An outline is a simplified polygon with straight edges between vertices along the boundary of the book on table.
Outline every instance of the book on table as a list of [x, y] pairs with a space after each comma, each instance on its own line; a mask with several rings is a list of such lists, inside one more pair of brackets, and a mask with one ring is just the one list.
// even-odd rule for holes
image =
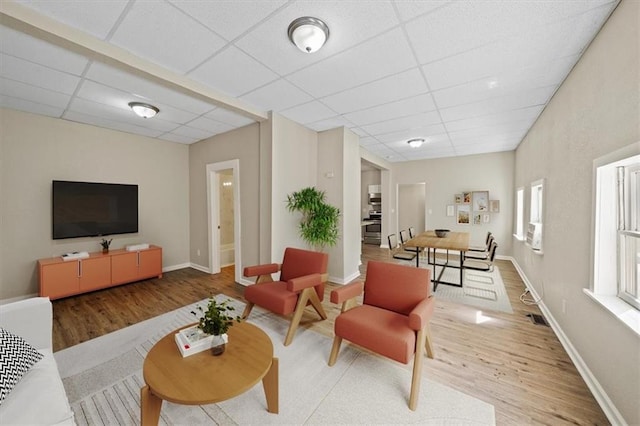
[[175, 335], [176, 343], [183, 357], [195, 354], [210, 348], [213, 340], [214, 336], [204, 333], [196, 324], [187, 328], [178, 331]]

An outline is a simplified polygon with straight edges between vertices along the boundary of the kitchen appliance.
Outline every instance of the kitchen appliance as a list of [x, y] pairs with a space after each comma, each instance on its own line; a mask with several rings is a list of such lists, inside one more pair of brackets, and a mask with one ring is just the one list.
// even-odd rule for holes
[[382, 215], [381, 211], [377, 210], [369, 210], [369, 217], [362, 219], [369, 224], [365, 225], [363, 242], [366, 244], [374, 244], [381, 245], [381, 227]]
[[381, 204], [381, 194], [379, 193], [368, 193], [368, 204], [372, 206], [378, 206], [378, 208]]

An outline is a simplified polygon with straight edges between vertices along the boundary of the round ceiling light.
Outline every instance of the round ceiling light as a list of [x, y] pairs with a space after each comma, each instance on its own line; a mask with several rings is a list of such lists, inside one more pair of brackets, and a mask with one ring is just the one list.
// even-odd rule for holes
[[406, 142], [413, 148], [419, 148], [425, 141], [425, 139], [421, 138], [414, 138], [416, 139], [411, 139]]
[[155, 116], [159, 112], [158, 108], [152, 105], [144, 103], [138, 102], [130, 102], [128, 105], [137, 115], [143, 118], [151, 118]]
[[291, 22], [288, 28], [288, 36], [292, 43], [298, 47], [302, 51], [306, 53], [313, 53], [320, 49], [325, 43], [329, 36], [329, 28], [322, 20], [312, 17], [300, 17]]

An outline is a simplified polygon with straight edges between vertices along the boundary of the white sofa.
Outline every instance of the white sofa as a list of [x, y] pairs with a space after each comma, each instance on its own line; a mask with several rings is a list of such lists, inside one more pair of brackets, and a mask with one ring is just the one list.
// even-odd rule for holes
[[52, 350], [52, 328], [53, 322], [52, 305], [49, 298], [37, 297], [6, 304], [0, 306], [0, 326], [12, 333], [21, 337], [43, 354], [44, 358], [37, 362], [22, 378], [16, 385], [0, 406], [0, 424], [5, 425], [23, 424], [36, 425], [75, 425], [74, 416], [69, 404]]

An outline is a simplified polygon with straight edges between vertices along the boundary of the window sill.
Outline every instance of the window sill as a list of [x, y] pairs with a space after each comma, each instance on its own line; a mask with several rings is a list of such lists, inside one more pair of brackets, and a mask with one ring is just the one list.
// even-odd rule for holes
[[520, 236], [516, 234], [513, 234], [513, 237], [517, 240], [521, 242], [524, 242], [525, 240], [524, 236]]
[[583, 289], [584, 293], [601, 305], [614, 316], [639, 336], [640, 336], [640, 312], [628, 304], [621, 300], [617, 296], [607, 295], [601, 295], [593, 293], [590, 289]]

